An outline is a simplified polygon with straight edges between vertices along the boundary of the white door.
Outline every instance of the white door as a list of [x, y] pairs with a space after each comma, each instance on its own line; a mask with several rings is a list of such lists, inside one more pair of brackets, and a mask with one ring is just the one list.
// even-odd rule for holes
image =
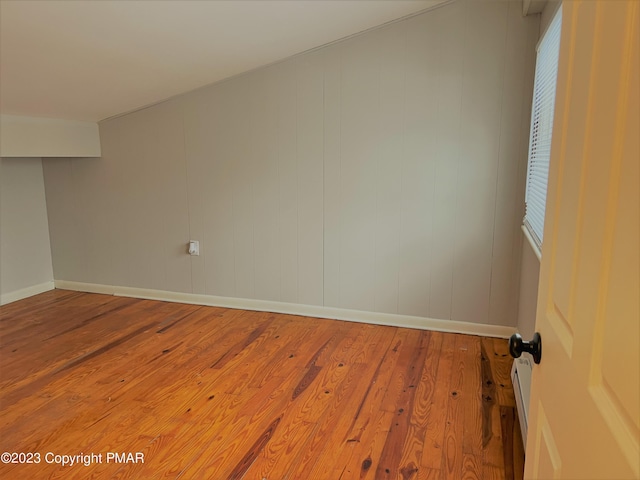
[[640, 357], [639, 210], [640, 156], [640, 77], [640, 1], [611, 1], [563, 1], [562, 28], [555, 115], [536, 328], [542, 335], [542, 362], [533, 370], [525, 477], [539, 479], [612, 479], [640, 478]]

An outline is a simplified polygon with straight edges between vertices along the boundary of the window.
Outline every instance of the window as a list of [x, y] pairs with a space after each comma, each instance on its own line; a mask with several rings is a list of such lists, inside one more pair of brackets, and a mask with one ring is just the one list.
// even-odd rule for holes
[[549, 164], [552, 135], [558, 64], [561, 24], [561, 6], [538, 45], [537, 53], [530, 132], [527, 178], [526, 187], [524, 225], [538, 250], [542, 252], [543, 233]]

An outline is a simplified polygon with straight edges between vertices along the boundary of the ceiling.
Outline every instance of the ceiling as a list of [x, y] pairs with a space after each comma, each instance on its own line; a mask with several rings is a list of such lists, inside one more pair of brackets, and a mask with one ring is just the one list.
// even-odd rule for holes
[[0, 113], [58, 118], [72, 120], [97, 121], [142, 107], [348, 36], [439, 4], [445, 0], [246, 0], [242, 1], [158, 0], [84, 0], [0, 0]]

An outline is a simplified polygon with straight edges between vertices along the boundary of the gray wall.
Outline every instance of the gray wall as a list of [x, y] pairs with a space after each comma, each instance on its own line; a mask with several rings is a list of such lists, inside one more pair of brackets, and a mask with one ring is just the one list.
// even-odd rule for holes
[[0, 287], [1, 303], [5, 303], [21, 290], [53, 281], [52, 261], [48, 226], [42, 163], [41, 158], [2, 158], [0, 165]]
[[[100, 122], [103, 159], [50, 159], [44, 164], [55, 279], [277, 301], [514, 326], [517, 318], [522, 213], [535, 44], [539, 27], [539, 16], [522, 18], [519, 3], [461, 1], [124, 116]], [[201, 241], [201, 256], [188, 257], [185, 244], [191, 238]]]
[[531, 339], [535, 331], [535, 327], [537, 304], [538, 287], [540, 268], [540, 262], [528, 240], [523, 237], [522, 244], [521, 271], [517, 329], [526, 340]]
[[[520, 272], [521, 270], [517, 328], [525, 339], [530, 339], [535, 331], [535, 326], [537, 306], [537, 299], [540, 268], [540, 262], [534, 252], [532, 246], [524, 236], [522, 242], [522, 252], [520, 262]], [[549, 1], [546, 5], [541, 15], [539, 38], [543, 35], [561, 4], [561, 1]]]

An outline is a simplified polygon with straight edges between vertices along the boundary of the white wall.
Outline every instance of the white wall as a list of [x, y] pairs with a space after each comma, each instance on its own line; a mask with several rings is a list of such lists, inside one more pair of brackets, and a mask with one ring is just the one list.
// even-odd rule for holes
[[8, 115], [2, 114], [0, 118], [0, 156], [7, 157], [100, 157], [100, 141], [98, 124], [91, 122], [82, 122], [56, 119]]
[[53, 273], [45, 197], [42, 163], [41, 158], [2, 158], [0, 172], [0, 291], [2, 304], [53, 288]]
[[[522, 18], [519, 3], [461, 1], [125, 116], [101, 122], [102, 160], [50, 159], [44, 164], [55, 279], [317, 305], [490, 324], [515, 326], [518, 308], [520, 236], [535, 44], [538, 34], [538, 16]], [[201, 241], [201, 256], [188, 257], [185, 247], [189, 238]]]

